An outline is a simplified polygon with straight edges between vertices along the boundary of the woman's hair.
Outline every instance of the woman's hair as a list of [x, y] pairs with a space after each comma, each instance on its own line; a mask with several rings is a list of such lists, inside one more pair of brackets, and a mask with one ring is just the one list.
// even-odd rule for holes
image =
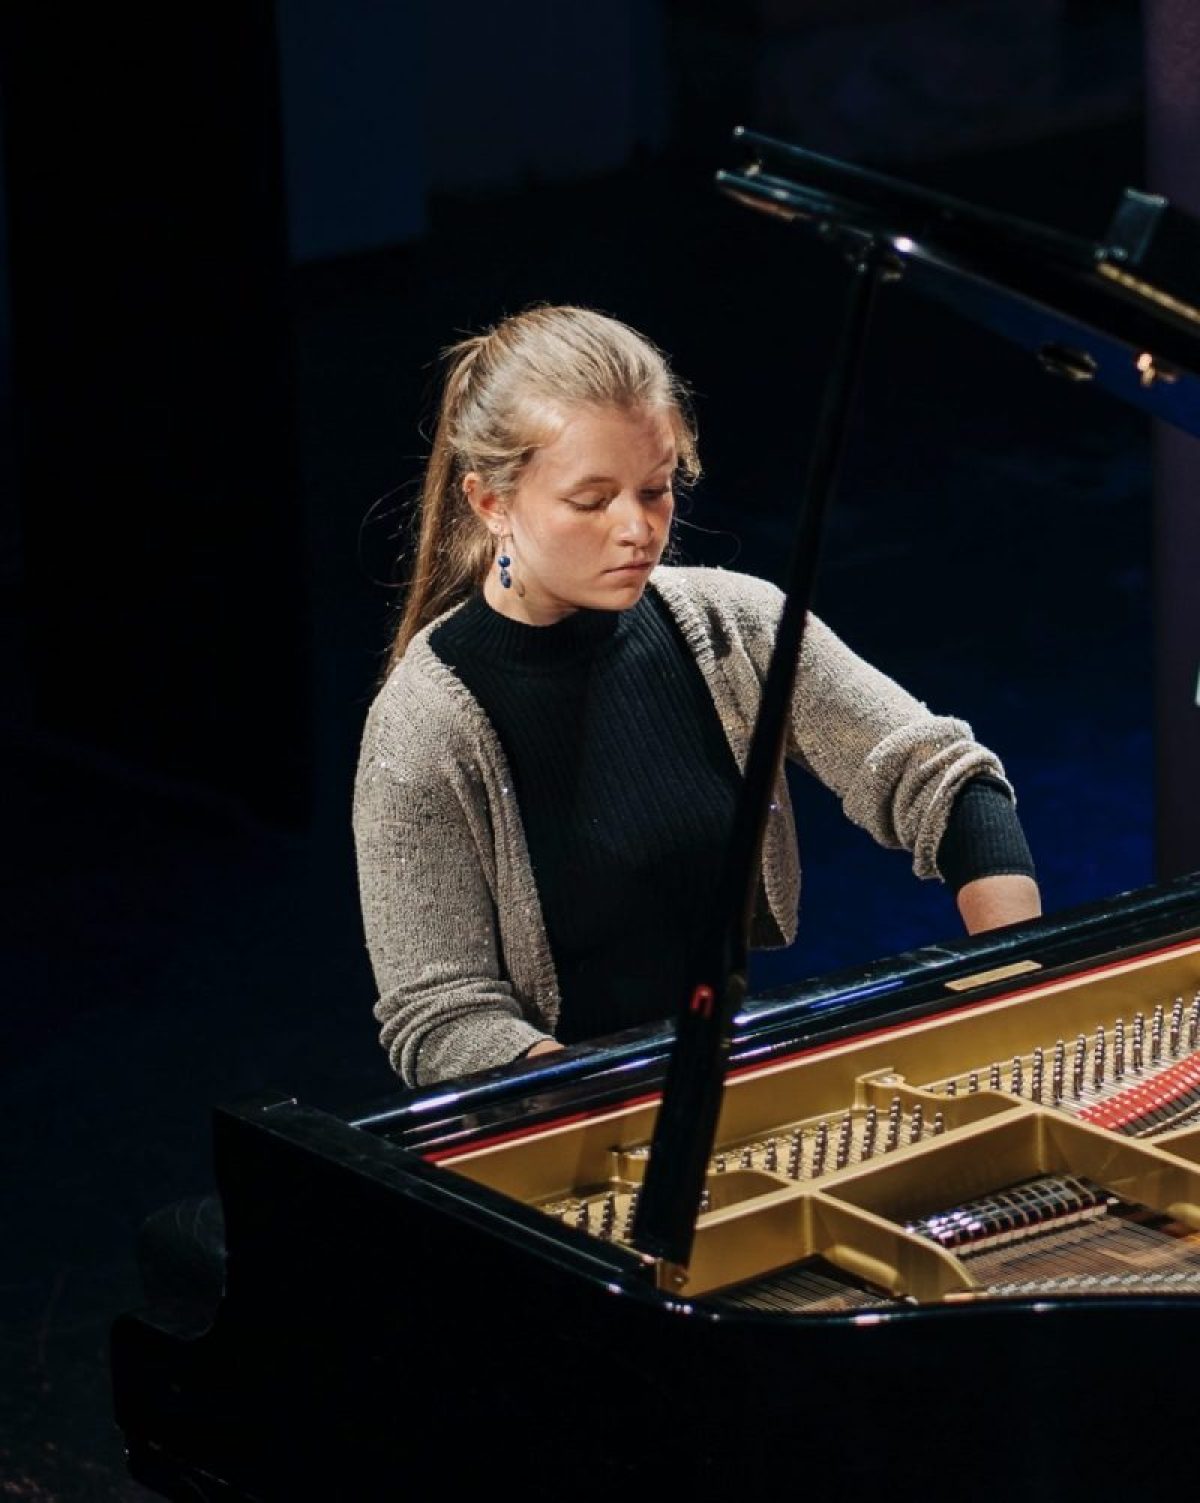
[[674, 429], [683, 477], [694, 480], [699, 470], [694, 426], [686, 393], [655, 346], [625, 324], [597, 312], [574, 306], [537, 306], [506, 319], [486, 333], [464, 339], [443, 352], [446, 371], [440, 410], [421, 495], [418, 545], [403, 612], [387, 664], [390, 672], [418, 630], [467, 596], [485, 576], [491, 560], [492, 539], [467, 502], [462, 483], [468, 472], [478, 472], [485, 487], [506, 498], [514, 493], [522, 470], [537, 448], [553, 440], [570, 411], [580, 407], [659, 408], [667, 413]]

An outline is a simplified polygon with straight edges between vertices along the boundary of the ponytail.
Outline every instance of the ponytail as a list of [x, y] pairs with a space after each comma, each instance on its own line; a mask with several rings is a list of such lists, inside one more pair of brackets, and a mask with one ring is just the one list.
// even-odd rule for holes
[[401, 618], [385, 669], [385, 676], [392, 670], [419, 629], [468, 596], [486, 568], [492, 550], [487, 533], [479, 528], [461, 490], [462, 466], [453, 440], [472, 369], [485, 336], [477, 336], [451, 347], [445, 353], [448, 369], [432, 449], [423, 480], [419, 513], [420, 521], [416, 557]]

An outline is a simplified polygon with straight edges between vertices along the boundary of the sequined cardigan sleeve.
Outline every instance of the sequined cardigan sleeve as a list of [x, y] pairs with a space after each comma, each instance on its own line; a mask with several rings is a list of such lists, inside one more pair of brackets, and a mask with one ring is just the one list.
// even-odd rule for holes
[[510, 1062], [553, 1031], [558, 1012], [558, 989], [508, 768], [494, 732], [476, 701], [434, 654], [424, 635], [414, 642], [372, 705], [366, 725], [356, 782], [353, 814], [363, 919], [379, 994], [375, 1012], [392, 1066], [407, 1084], [422, 1084]]
[[[373, 703], [365, 729], [355, 790], [354, 825], [364, 926], [379, 991], [375, 1012], [391, 1063], [407, 1084], [423, 1084], [509, 1063], [555, 1029], [559, 1007], [558, 986], [509, 771], [497, 738], [479, 705], [428, 645], [428, 629], [417, 636]], [[812, 617], [801, 657], [787, 751], [837, 793], [848, 816], [884, 844], [909, 849], [917, 876], [937, 877], [937, 851], [955, 795], [967, 780], [983, 772], [1003, 781], [1003, 769], [962, 721], [936, 715], [848, 649], [826, 625]], [[743, 766], [783, 599], [777, 589], [760, 580], [726, 571], [662, 568], [652, 578], [696, 657], [736, 760]], [[800, 867], [786, 783], [780, 778], [764, 843], [760, 906], [751, 940], [757, 945], [786, 943], [795, 935]]]

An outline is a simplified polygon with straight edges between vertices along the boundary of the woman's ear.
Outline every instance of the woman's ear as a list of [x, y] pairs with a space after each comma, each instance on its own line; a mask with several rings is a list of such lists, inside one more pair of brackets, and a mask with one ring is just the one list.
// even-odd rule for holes
[[507, 532], [507, 519], [503, 503], [494, 491], [486, 487], [481, 476], [472, 470], [463, 477], [462, 485], [465, 498], [473, 511], [493, 535], [500, 536]]

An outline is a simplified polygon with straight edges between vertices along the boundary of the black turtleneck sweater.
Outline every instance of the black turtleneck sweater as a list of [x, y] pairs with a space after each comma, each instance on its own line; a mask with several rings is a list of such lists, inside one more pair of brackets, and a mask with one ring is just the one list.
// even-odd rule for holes
[[[728, 840], [740, 777], [705, 681], [666, 606], [651, 587], [637, 605], [624, 612], [579, 611], [548, 627], [529, 626], [496, 613], [478, 593], [432, 632], [429, 644], [478, 701], [493, 726], [509, 763], [562, 999], [558, 1039], [568, 1044], [674, 1014], [689, 980], [688, 962], [709, 928], [717, 874]], [[989, 872], [1034, 870], [1010, 800], [1002, 786], [982, 777], [968, 784], [956, 801], [939, 854], [939, 866], [952, 889]]]

